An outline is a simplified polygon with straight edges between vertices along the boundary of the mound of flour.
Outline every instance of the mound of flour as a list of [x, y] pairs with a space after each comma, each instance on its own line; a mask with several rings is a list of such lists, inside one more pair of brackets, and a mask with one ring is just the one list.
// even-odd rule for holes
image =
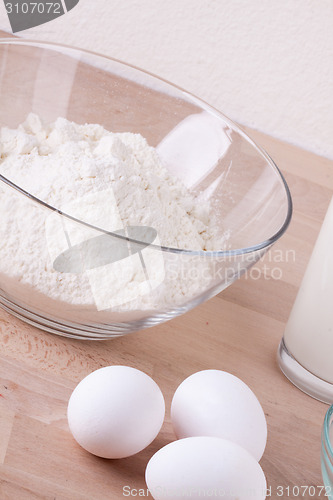
[[[216, 224], [208, 202], [198, 202], [196, 196], [187, 190], [177, 178], [171, 176], [161, 163], [154, 148], [150, 147], [141, 135], [129, 133], [111, 133], [98, 124], [80, 125], [59, 117], [54, 124], [44, 124], [36, 114], [30, 114], [24, 123], [14, 130], [3, 126], [0, 133], [0, 174], [39, 199], [56, 208], [107, 231], [113, 231], [131, 226], [149, 226], [157, 231], [159, 245], [194, 250], [219, 250], [221, 241], [216, 234]], [[54, 227], [55, 234], [59, 229], [55, 220], [53, 226], [48, 223], [49, 213], [12, 189], [0, 186], [0, 274], [2, 283], [7, 276], [11, 281], [36, 291], [39, 296], [45, 296], [63, 303], [81, 305], [96, 304], [95, 288], [99, 287], [105, 291], [108, 302], [103, 304], [103, 308], [121, 307], [136, 308], [152, 308], [163, 299], [168, 304], [190, 295], [201, 286], [198, 277], [177, 276], [183, 266], [176, 265], [172, 278], [165, 274], [153, 298], [151, 294], [141, 292], [135, 295], [133, 285], [145, 280], [145, 276], [140, 276], [135, 267], [123, 273], [118, 265], [109, 275], [101, 268], [97, 274], [92, 287], [92, 273], [59, 273], [54, 268], [54, 253], [47, 240], [47, 231]], [[80, 241], [74, 230], [68, 233], [72, 244]], [[66, 250], [60, 246], [55, 251]], [[103, 283], [103, 276], [107, 276], [107, 280]]]

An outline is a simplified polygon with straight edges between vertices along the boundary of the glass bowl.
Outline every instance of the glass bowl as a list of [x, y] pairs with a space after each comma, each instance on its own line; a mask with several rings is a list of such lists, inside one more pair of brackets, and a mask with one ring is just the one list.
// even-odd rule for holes
[[[184, 313], [218, 293], [231, 284], [263, 255], [285, 231], [290, 221], [292, 209], [291, 197], [286, 182], [271, 158], [236, 125], [219, 112], [192, 95], [152, 75], [113, 59], [93, 53], [64, 46], [40, 42], [0, 39], [0, 126], [17, 129], [31, 111], [47, 122], [54, 122], [59, 116], [80, 124], [97, 123], [109, 131], [140, 133], [157, 152], [163, 165], [196, 196], [198, 206], [209, 202], [216, 219], [216, 230], [221, 242], [218, 250], [208, 251], [167, 247], [160, 239], [156, 228], [139, 224], [119, 229], [107, 228], [80, 215], [86, 203], [81, 200], [80, 208], [51, 206], [2, 175], [0, 167], [0, 302], [3, 308], [27, 322], [46, 331], [80, 339], [106, 339], [156, 325]], [[105, 206], [107, 187], [95, 197], [94, 203]]]
[[333, 404], [328, 410], [325, 416], [324, 422], [322, 430], [321, 455], [321, 467], [323, 480], [325, 488], [325, 494], [329, 499], [333, 500]]

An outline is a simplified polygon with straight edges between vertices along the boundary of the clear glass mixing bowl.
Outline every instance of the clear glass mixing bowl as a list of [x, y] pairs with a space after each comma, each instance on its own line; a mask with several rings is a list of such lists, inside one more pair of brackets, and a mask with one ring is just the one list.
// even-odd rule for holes
[[333, 498], [333, 404], [328, 410], [325, 416], [324, 422], [322, 430], [321, 443], [321, 466], [322, 474], [325, 490], [325, 496], [332, 500]]
[[[290, 221], [292, 209], [291, 197], [285, 181], [272, 159], [236, 125], [216, 110], [192, 95], [152, 75], [113, 59], [89, 52], [59, 45], [28, 41], [4, 39], [0, 41], [0, 125], [16, 129], [32, 111], [49, 123], [61, 116], [80, 124], [97, 122], [110, 131], [140, 133], [157, 151], [165, 167], [198, 196], [198, 204], [209, 199], [217, 218], [217, 230], [221, 237], [221, 248], [217, 251], [198, 251], [167, 247], [160, 241], [155, 228], [138, 225], [112, 231], [80, 219], [80, 211], [50, 206], [0, 174], [0, 302], [3, 308], [25, 321], [46, 331], [81, 339], [107, 339], [161, 323], [185, 312], [222, 291], [258, 260], [285, 231]], [[82, 289], [86, 298], [81, 301], [74, 299], [75, 292]], [[104, 192], [95, 198], [96, 204], [103, 203]]]

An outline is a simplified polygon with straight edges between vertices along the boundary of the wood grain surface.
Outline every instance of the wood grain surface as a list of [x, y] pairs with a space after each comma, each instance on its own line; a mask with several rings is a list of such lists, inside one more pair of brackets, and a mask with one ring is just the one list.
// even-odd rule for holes
[[[100, 500], [124, 498], [122, 488], [145, 489], [144, 472], [149, 458], [162, 446], [175, 439], [170, 421], [170, 404], [172, 396], [180, 382], [195, 371], [212, 368], [226, 370], [241, 378], [257, 395], [264, 409], [268, 424], [268, 444], [261, 463], [271, 490], [270, 498], [324, 498], [324, 495], [292, 494], [293, 486], [322, 486], [320, 467], [321, 428], [327, 406], [307, 396], [294, 387], [281, 373], [276, 363], [276, 352], [294, 300], [333, 191], [333, 162], [249, 129], [249, 135], [265, 148], [283, 172], [291, 190], [294, 204], [293, 220], [287, 232], [255, 268], [253, 272], [239, 280], [219, 295], [185, 315], [153, 328], [110, 341], [80, 341], [55, 336], [36, 329], [0, 310], [0, 500]], [[153, 443], [141, 453], [123, 460], [105, 460], [90, 455], [77, 445], [69, 432], [66, 417], [67, 402], [72, 390], [81, 379], [95, 369], [111, 364], [125, 364], [142, 370], [153, 377], [164, 393], [167, 411], [165, 422], [159, 435]]]

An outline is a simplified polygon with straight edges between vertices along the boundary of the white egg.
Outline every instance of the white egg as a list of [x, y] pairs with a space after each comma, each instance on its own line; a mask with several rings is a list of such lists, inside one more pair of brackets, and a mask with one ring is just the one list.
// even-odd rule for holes
[[109, 366], [94, 371], [82, 380], [73, 391], [68, 404], [68, 423], [74, 438], [82, 447], [91, 453], [104, 458], [121, 458], [130, 456], [140, 451], [150, 444], [158, 433], [164, 420], [165, 408], [164, 398], [157, 384], [147, 374], [134, 368], [126, 366]]
[[191, 437], [172, 442], [155, 453], [148, 463], [146, 470], [146, 481], [148, 489], [155, 500], [175, 500], [187, 498], [195, 499], [200, 498], [222, 498], [226, 500], [262, 500], [266, 498], [266, 481], [263, 471], [258, 463], [249, 452], [237, 444], [220, 438], [208, 437]]
[[238, 378], [231, 374], [220, 370], [204, 370], [191, 375], [180, 384], [173, 397], [171, 408], [171, 417], [175, 433], [178, 438], [183, 438], [193, 436], [213, 436], [228, 439], [240, 445], [249, 451], [258, 462], [262, 456], [267, 442], [267, 425], [264, 412], [257, 398], [248, 386]]

